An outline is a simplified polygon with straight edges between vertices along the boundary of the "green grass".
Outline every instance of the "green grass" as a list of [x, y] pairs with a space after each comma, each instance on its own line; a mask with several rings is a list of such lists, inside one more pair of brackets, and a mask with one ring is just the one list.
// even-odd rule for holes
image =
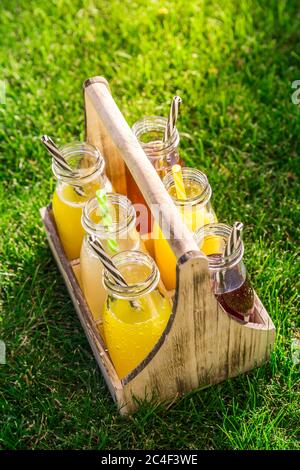
[[[291, 102], [291, 81], [300, 79], [299, 30], [300, 13], [298, 0], [175, 1], [134, 0], [52, 0], [46, 1], [2, 0], [0, 8], [0, 79], [6, 82], [6, 104], [0, 106], [0, 151], [1, 276], [2, 302], [0, 337], [7, 345], [7, 365], [0, 365], [0, 446], [4, 449], [153, 449], [299, 449], [299, 367], [291, 362], [291, 340], [299, 330], [299, 260], [296, 255], [299, 239], [299, 161], [300, 108]], [[37, 209], [49, 202], [54, 185], [49, 159], [38, 139], [45, 132], [63, 143], [84, 137], [84, 121], [81, 85], [86, 78], [102, 74], [109, 80], [115, 98], [130, 125], [145, 114], [167, 114], [171, 96], [177, 93], [183, 97], [183, 104], [178, 127], [182, 134], [181, 153], [188, 165], [194, 165], [207, 173], [213, 188], [213, 204], [220, 220], [231, 223], [239, 218], [246, 226], [246, 263], [255, 287], [277, 326], [276, 345], [270, 362], [263, 367], [204, 391], [197, 391], [179, 400], [171, 407], [146, 404], [132, 417], [125, 419], [119, 416], [108, 392], [45, 240]]]

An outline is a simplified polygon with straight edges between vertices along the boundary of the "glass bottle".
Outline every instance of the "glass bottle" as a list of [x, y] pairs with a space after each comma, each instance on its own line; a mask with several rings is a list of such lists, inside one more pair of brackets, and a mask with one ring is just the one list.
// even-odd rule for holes
[[254, 321], [254, 292], [249, 279], [243, 260], [244, 246], [242, 241], [232, 253], [229, 257], [224, 255], [225, 245], [233, 227], [221, 223], [207, 225], [199, 229], [194, 235], [197, 244], [208, 258], [211, 281], [213, 291], [217, 299], [226, 312], [244, 322]]
[[[146, 154], [148, 158], [156, 170], [161, 179], [163, 178], [173, 165], [180, 162], [178, 147], [180, 139], [176, 126], [170, 138], [165, 142], [163, 141], [165, 129], [167, 122], [167, 118], [156, 116], [149, 116], [141, 119], [133, 125], [132, 130]], [[151, 231], [152, 227], [152, 218], [151, 213], [147, 206], [144, 198], [129, 170], [127, 170], [127, 194], [132, 203], [137, 204], [145, 205], [145, 211], [140, 211], [139, 220], [139, 228], [141, 233], [147, 233]]]
[[[108, 228], [101, 223], [101, 219], [98, 202], [96, 197], [89, 200], [85, 205], [82, 216], [82, 225], [86, 234], [83, 240], [80, 256], [81, 280], [85, 297], [100, 332], [103, 334], [102, 325], [102, 312], [107, 294], [102, 282], [103, 267], [101, 262], [90, 246], [88, 239], [89, 234], [100, 241], [108, 255], [111, 256], [118, 252], [130, 250], [138, 250], [140, 246], [140, 237], [135, 227], [136, 223], [136, 216], [134, 208], [126, 196], [115, 193], [107, 193], [107, 202], [112, 219], [112, 225]], [[111, 245], [109, 240], [115, 240], [115, 244]]]
[[103, 157], [97, 148], [85, 142], [73, 142], [60, 148], [61, 153], [72, 169], [72, 173], [61, 168], [53, 158], [52, 161], [52, 169], [57, 181], [56, 188], [53, 196], [52, 203], [53, 212], [59, 236], [68, 259], [71, 260], [79, 257], [82, 242], [84, 233], [81, 223], [81, 218], [83, 207], [86, 201], [95, 195], [96, 190], [100, 188], [105, 187], [108, 191], [112, 191], [112, 186], [104, 172], [105, 164]]
[[162, 335], [170, 316], [172, 308], [170, 300], [162, 294], [158, 288], [160, 275], [155, 263], [149, 255], [138, 251], [128, 251], [114, 255], [113, 261], [127, 282], [129, 287], [122, 287], [116, 284], [114, 280], [107, 270], [104, 270], [103, 282], [108, 292], [106, 304], [103, 312], [105, 340], [109, 353], [118, 375], [122, 379], [136, 367], [140, 364], [143, 359], [148, 355]]
[[[183, 200], [177, 198], [175, 186], [172, 172], [170, 172], [164, 177], [163, 182], [166, 189], [172, 198], [180, 213], [183, 221], [190, 230], [194, 232], [200, 227], [206, 224], [217, 222], [217, 218], [210, 201], [212, 193], [211, 187], [205, 174], [199, 170], [192, 168], [182, 168], [182, 173], [187, 199]], [[174, 289], [176, 285], [176, 259], [157, 222], [154, 222], [153, 239], [155, 255], [155, 259], [161, 274], [161, 277], [167, 289], [170, 290]], [[180, 236], [180, 231], [178, 227], [178, 232], [177, 236]]]

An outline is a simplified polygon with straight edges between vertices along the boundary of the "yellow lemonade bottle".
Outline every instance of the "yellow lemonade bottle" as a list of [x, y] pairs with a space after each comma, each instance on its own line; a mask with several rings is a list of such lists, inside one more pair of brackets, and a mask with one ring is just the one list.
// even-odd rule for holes
[[[172, 172], [170, 172], [164, 177], [163, 182], [166, 189], [169, 193], [178, 209], [182, 217], [183, 222], [193, 233], [199, 228], [207, 224], [217, 222], [217, 218], [210, 201], [212, 192], [209, 182], [205, 174], [198, 170], [193, 168], [182, 168], [182, 173], [186, 196], [186, 200], [178, 199]], [[155, 221], [153, 232], [153, 239], [156, 263], [160, 271], [161, 277], [165, 286], [169, 290], [176, 288], [176, 259], [170, 247], [168, 242], [164, 236], [158, 223]], [[180, 227], [177, 227], [177, 237], [180, 236]]]
[[105, 163], [104, 159], [97, 148], [85, 142], [73, 142], [60, 148], [60, 151], [73, 172], [63, 170], [53, 158], [52, 163], [52, 170], [58, 181], [55, 190], [52, 201], [53, 212], [59, 236], [65, 251], [67, 258], [71, 260], [79, 257], [82, 241], [84, 236], [84, 232], [81, 222], [82, 210], [87, 200], [94, 196], [97, 189], [104, 187], [111, 192], [112, 187], [104, 172]]
[[160, 338], [168, 322], [172, 309], [171, 301], [160, 292], [157, 286], [160, 278], [159, 272], [153, 259], [147, 254], [137, 251], [128, 251], [117, 254], [112, 258], [114, 263], [125, 279], [128, 285], [124, 287], [119, 286], [105, 268], [103, 281], [108, 293], [103, 313], [105, 341], [111, 358], [117, 373], [121, 379], [126, 376], [143, 361], [153, 348]]
[[[98, 202], [96, 197], [89, 200], [85, 205], [82, 216], [82, 225], [86, 234], [83, 241], [80, 256], [81, 280], [85, 297], [95, 321], [101, 334], [103, 335], [102, 322], [102, 313], [107, 294], [102, 282], [103, 265], [100, 260], [91, 247], [88, 240], [89, 235], [91, 235], [99, 240], [107, 253], [110, 257], [119, 252], [130, 250], [138, 250], [140, 247], [140, 237], [136, 229], [136, 214], [133, 206], [126, 196], [114, 193], [107, 193], [107, 206], [112, 219], [112, 222], [109, 227], [105, 226], [101, 223], [101, 216]], [[112, 245], [109, 243], [112, 239], [116, 242]]]

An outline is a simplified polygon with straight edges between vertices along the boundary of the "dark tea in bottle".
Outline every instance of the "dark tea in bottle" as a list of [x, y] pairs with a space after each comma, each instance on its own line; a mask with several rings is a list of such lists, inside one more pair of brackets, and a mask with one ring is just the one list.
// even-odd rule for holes
[[230, 314], [242, 320], [247, 321], [251, 321], [253, 316], [254, 302], [254, 293], [248, 278], [237, 288], [231, 291], [220, 294], [216, 294], [216, 298], [225, 310]]
[[[224, 256], [224, 250], [227, 239], [231, 232], [231, 227], [224, 224], [210, 224], [198, 230], [195, 234], [195, 239], [200, 249], [207, 255], [209, 262], [209, 269], [212, 286], [213, 291], [218, 301], [227, 313], [245, 322], [254, 322], [254, 292], [247, 274], [243, 259], [244, 247], [242, 241], [229, 256]], [[208, 250], [213, 247], [214, 252]]]

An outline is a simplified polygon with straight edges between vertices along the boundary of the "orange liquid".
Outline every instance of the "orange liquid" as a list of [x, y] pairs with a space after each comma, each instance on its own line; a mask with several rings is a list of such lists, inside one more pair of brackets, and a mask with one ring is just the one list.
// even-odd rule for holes
[[[168, 242], [165, 238], [158, 224], [155, 222], [153, 232], [155, 259], [157, 265], [160, 271], [162, 281], [168, 290], [173, 290], [176, 286], [176, 258]], [[187, 208], [183, 206], [178, 207], [178, 209], [183, 221], [190, 230], [192, 232], [194, 232], [199, 228], [207, 224], [218, 222], [216, 216], [213, 210], [196, 204], [195, 206]], [[199, 183], [191, 183], [185, 185], [185, 187], [187, 198], [193, 198], [199, 194]], [[215, 242], [215, 240], [206, 240], [201, 248], [203, 252], [210, 251], [215, 248], [210, 244]], [[170, 192], [171, 196], [176, 196], [171, 192]]]
[[[141, 234], [150, 233], [153, 228], [154, 220], [150, 210], [139, 188], [127, 167], [126, 168], [126, 173], [127, 195], [132, 204], [137, 204], [144, 205], [146, 209], [144, 219], [141, 219], [141, 222], [137, 224], [137, 229]], [[174, 152], [170, 159], [170, 163], [165, 161], [160, 162], [156, 159], [155, 161], [151, 160], [151, 157], [148, 157], [150, 161], [153, 165], [160, 179], [163, 179], [164, 177], [171, 168], [173, 164], [177, 163], [182, 165], [182, 161], [179, 157], [177, 152]], [[138, 213], [139, 212], [137, 207], [136, 209]]]
[[[143, 205], [145, 208], [145, 215], [143, 219], [138, 222], [137, 226], [137, 230], [142, 234], [149, 233], [152, 229], [152, 215], [150, 210], [139, 188], [127, 167], [126, 168], [126, 176], [127, 192], [127, 196], [133, 205]], [[136, 210], [139, 212], [137, 207]], [[138, 212], [137, 215], [139, 217]]]
[[[115, 367], [118, 376], [122, 379], [141, 363], [153, 348], [161, 336], [168, 322], [171, 312], [171, 304], [170, 300], [162, 296], [158, 289], [142, 297], [137, 298], [137, 306], [135, 307], [127, 300], [114, 298], [109, 296], [103, 313], [104, 325], [104, 334], [109, 353]], [[134, 284], [146, 278], [148, 273], [145, 276], [144, 266], [134, 265], [121, 269], [123, 275], [129, 284]]]

